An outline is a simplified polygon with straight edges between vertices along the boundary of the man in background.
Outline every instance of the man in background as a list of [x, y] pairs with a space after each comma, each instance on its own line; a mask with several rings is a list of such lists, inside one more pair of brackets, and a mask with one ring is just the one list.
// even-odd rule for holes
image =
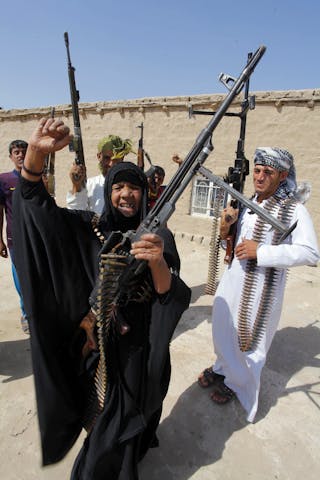
[[[8, 250], [10, 254], [12, 269], [12, 273], [15, 286], [20, 298], [21, 316], [21, 325], [23, 330], [27, 335], [29, 332], [28, 321], [24, 310], [23, 301], [21, 294], [20, 285], [15, 266], [12, 236], [12, 197], [20, 176], [28, 144], [22, 140], [13, 140], [9, 145], [9, 157], [14, 164], [14, 168], [12, 171], [0, 174], [0, 256], [4, 258], [8, 258]], [[4, 216], [6, 220], [6, 236], [7, 244], [5, 243], [3, 234], [4, 226]]]
[[67, 208], [72, 209], [93, 211], [99, 215], [101, 215], [104, 205], [104, 185], [105, 177], [110, 168], [117, 163], [122, 162], [125, 156], [132, 151], [132, 142], [128, 139], [123, 140], [118, 136], [114, 135], [110, 135], [100, 140], [97, 149], [98, 149], [97, 156], [100, 173], [99, 175], [86, 179], [86, 169], [84, 165], [79, 165], [73, 164], [70, 171], [70, 177], [72, 184], [72, 189], [67, 194], [66, 198]]
[[148, 193], [148, 206], [150, 210], [153, 207], [157, 200], [165, 189], [165, 187], [163, 184], [165, 176], [165, 171], [162, 167], [158, 166], [154, 166], [154, 171], [149, 177], [147, 174], [149, 188]]

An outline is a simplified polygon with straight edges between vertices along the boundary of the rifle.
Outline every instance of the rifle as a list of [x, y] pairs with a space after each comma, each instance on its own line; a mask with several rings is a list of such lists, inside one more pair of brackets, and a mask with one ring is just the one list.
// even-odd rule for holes
[[[55, 196], [55, 152], [51, 152], [51, 153], [47, 155], [45, 159], [44, 170], [44, 174], [43, 174], [46, 179], [47, 183], [47, 188], [50, 195], [54, 198]], [[53, 106], [51, 109], [51, 118], [54, 118], [55, 113], [55, 109]]]
[[[131, 243], [137, 241], [146, 233], [155, 233], [165, 224], [175, 210], [175, 204], [195, 174], [199, 171], [204, 174], [211, 175], [210, 171], [201, 167], [213, 149], [211, 139], [213, 132], [220, 122], [234, 99], [242, 90], [266, 50], [266, 46], [260, 46], [243, 69], [238, 78], [233, 80], [233, 84], [225, 98], [209, 123], [200, 133], [190, 151], [181, 165], [154, 206], [149, 212], [136, 231], [129, 231], [124, 234], [120, 232], [114, 232], [105, 243], [101, 250], [102, 254], [115, 247], [122, 249], [130, 247]], [[230, 193], [243, 203], [250, 206], [249, 208], [261, 216], [275, 228], [282, 233], [281, 241], [288, 236], [295, 227], [295, 224], [289, 229], [282, 223], [253, 202], [246, 199], [243, 195], [221, 180]], [[146, 266], [146, 262], [136, 259], [129, 255], [128, 264], [119, 279], [115, 302], [117, 302], [133, 278], [141, 273]]]
[[144, 150], [143, 144], [144, 134], [144, 129], [143, 122], [140, 122], [142, 123], [136, 127], [141, 129], [141, 132], [138, 145], [138, 156], [137, 154], [138, 160], [137, 164], [143, 171], [145, 166], [144, 161], [144, 157], [146, 157], [150, 165], [150, 167], [145, 173], [147, 177], [148, 178], [152, 176], [154, 174], [155, 168], [148, 153]]
[[144, 129], [143, 122], [141, 122], [141, 124], [136, 127], [141, 129], [141, 131], [138, 145], [137, 164], [142, 170], [143, 172], [144, 170], [144, 156], [143, 141], [143, 137]]
[[[243, 193], [246, 176], [249, 174], [249, 161], [245, 156], [244, 149], [246, 126], [247, 113], [249, 109], [251, 110], [255, 108], [255, 97], [253, 96], [249, 97], [249, 77], [245, 84], [244, 99], [241, 105], [241, 112], [239, 113], [240, 121], [240, 136], [237, 144], [236, 157], [234, 164], [234, 167], [229, 167], [227, 177], [224, 179], [227, 183], [232, 184], [233, 188], [242, 193]], [[234, 255], [234, 245], [236, 233], [236, 224], [233, 224], [226, 239], [226, 251], [224, 263], [230, 264]], [[240, 202], [234, 199], [230, 203], [232, 207], [236, 209], [240, 207]], [[248, 63], [252, 57], [252, 53], [248, 53]]]
[[[72, 152], [75, 152], [75, 164], [85, 166], [85, 162], [84, 155], [82, 139], [80, 121], [78, 103], [80, 98], [79, 91], [76, 87], [75, 78], [74, 71], [75, 73], [75, 68], [72, 66], [69, 48], [69, 42], [68, 33], [64, 32], [64, 38], [67, 52], [68, 66], [68, 72], [71, 100], [72, 111], [74, 127], [74, 132], [73, 139], [69, 146], [69, 150]], [[77, 175], [74, 179], [78, 180]]]

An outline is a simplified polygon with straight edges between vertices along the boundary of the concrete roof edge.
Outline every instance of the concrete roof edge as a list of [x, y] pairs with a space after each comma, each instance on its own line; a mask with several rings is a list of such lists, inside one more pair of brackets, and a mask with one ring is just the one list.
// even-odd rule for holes
[[[213, 110], [217, 107], [224, 98], [226, 94], [205, 94], [201, 95], [162, 97], [153, 97], [127, 100], [107, 101], [79, 103], [79, 113], [83, 115], [90, 113], [103, 115], [105, 113], [114, 111], [121, 114], [128, 110], [137, 110], [142, 113], [147, 109], [161, 109], [165, 111], [169, 109], [189, 109], [190, 106], [194, 107], [209, 108]], [[255, 96], [256, 103], [268, 103], [273, 104], [277, 107], [286, 104], [305, 104], [309, 107], [314, 107], [316, 103], [320, 102], [320, 89], [306, 89], [304, 90], [272, 91], [266, 91], [250, 92], [251, 96]], [[52, 106], [48, 106], [20, 109], [16, 109], [6, 110], [0, 109], [0, 120], [23, 118], [39, 118], [50, 114]], [[55, 105], [56, 115], [68, 116], [72, 114], [72, 109], [70, 104]], [[233, 105], [239, 105], [243, 98], [239, 95]]]

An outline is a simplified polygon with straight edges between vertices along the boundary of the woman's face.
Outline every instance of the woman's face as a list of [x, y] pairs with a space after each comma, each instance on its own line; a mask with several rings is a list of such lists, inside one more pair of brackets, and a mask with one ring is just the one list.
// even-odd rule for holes
[[134, 185], [129, 182], [121, 181], [112, 185], [111, 200], [113, 207], [117, 209], [120, 213], [126, 217], [132, 217], [136, 215], [140, 208], [141, 204], [142, 194], [142, 190], [140, 186]]

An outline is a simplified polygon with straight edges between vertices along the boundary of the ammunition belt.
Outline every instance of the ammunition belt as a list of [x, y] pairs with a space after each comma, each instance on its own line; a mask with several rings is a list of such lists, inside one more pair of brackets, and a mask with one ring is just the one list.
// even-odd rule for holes
[[220, 262], [220, 250], [221, 252], [220, 243], [220, 222], [221, 212], [223, 208], [224, 198], [224, 193], [221, 188], [220, 191], [216, 197], [213, 207], [212, 216], [212, 224], [210, 241], [209, 248], [209, 253], [208, 274], [207, 283], [205, 287], [205, 294], [214, 295], [216, 291], [218, 283], [218, 278]]
[[[108, 359], [108, 347], [113, 339], [114, 341], [119, 332], [119, 327], [117, 317], [117, 313], [119, 305], [124, 306], [130, 301], [137, 302], [143, 302], [150, 301], [152, 297], [152, 288], [145, 276], [137, 278], [135, 282], [127, 286], [126, 291], [119, 294], [119, 280], [128, 264], [128, 253], [118, 248], [117, 254], [115, 251], [100, 254], [96, 305], [96, 325], [95, 330], [99, 355], [98, 363], [94, 375], [94, 379], [83, 418], [83, 425], [87, 432], [91, 430], [98, 416], [102, 411], [107, 401], [110, 374], [109, 376], [110, 363]], [[101, 242], [104, 242], [104, 236], [93, 223], [94, 230]]]
[[[250, 320], [252, 317], [252, 310], [254, 303], [254, 296], [256, 292], [258, 280], [258, 269], [256, 259], [247, 260], [246, 270], [238, 317], [238, 338], [239, 346], [241, 351], [254, 351], [264, 335], [267, 327], [267, 323], [273, 310], [280, 277], [283, 270], [272, 267], [266, 268], [263, 287], [256, 316], [252, 326]], [[264, 207], [270, 214], [274, 214], [278, 210], [277, 218], [286, 225], [289, 225], [293, 215], [296, 206], [296, 202], [290, 198], [283, 200], [272, 197], [266, 201]], [[258, 217], [255, 224], [252, 239], [260, 244], [265, 238], [268, 225], [262, 218]], [[277, 245], [281, 236], [281, 232], [275, 231], [272, 240], [272, 245]]]
[[114, 329], [116, 310], [115, 297], [119, 278], [127, 264], [125, 260], [127, 256], [110, 253], [106, 254], [102, 254], [99, 263], [99, 273], [97, 299], [97, 310], [96, 315], [97, 319], [96, 326], [97, 343], [99, 352], [99, 359], [94, 378], [94, 385], [90, 394], [89, 400], [83, 423], [86, 429], [90, 430], [94, 424], [97, 417], [103, 409], [106, 401], [108, 386], [108, 373], [107, 348], [110, 338], [114, 333]]

